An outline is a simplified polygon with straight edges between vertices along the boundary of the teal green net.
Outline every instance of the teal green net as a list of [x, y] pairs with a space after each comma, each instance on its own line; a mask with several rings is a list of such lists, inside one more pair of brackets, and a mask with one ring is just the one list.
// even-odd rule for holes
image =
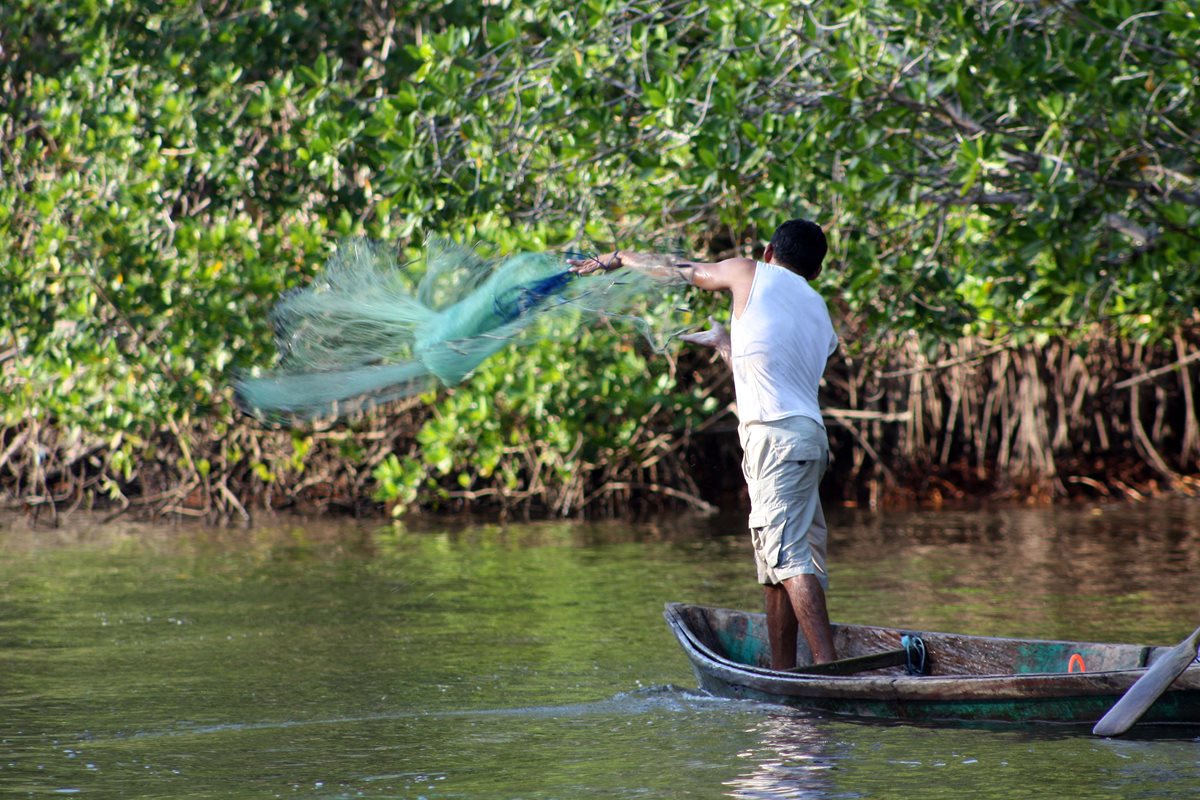
[[582, 278], [568, 271], [563, 257], [529, 252], [491, 260], [445, 240], [430, 240], [423, 264], [401, 264], [387, 245], [359, 239], [343, 243], [311, 285], [281, 297], [271, 314], [281, 359], [276, 370], [239, 379], [235, 387], [239, 405], [249, 413], [274, 421], [340, 416], [442, 386], [456, 385], [498, 350], [549, 331], [548, 318], [569, 315], [623, 321], [642, 333], [660, 351], [678, 330], [679, 313], [687, 314], [674, 283], [627, 269]]

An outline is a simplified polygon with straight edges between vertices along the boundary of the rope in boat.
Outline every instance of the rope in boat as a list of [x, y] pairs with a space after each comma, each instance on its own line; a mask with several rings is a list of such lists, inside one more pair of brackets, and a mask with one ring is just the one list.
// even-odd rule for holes
[[927, 666], [927, 651], [922, 638], [914, 634], [904, 634], [901, 638], [901, 645], [905, 652], [907, 674], [917, 676], [926, 674]]

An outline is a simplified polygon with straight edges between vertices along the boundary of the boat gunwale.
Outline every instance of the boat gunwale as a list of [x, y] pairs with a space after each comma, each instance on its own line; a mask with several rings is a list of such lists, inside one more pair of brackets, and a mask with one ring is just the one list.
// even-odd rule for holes
[[[931, 675], [856, 675], [832, 676], [785, 672], [737, 662], [714, 651], [700, 640], [678, 610], [684, 608], [726, 611], [732, 610], [687, 603], [668, 603], [663, 614], [695, 666], [703, 665], [712, 676], [728, 683], [782, 696], [913, 700], [946, 699], [948, 689], [953, 689], [952, 699], [963, 701], [1071, 697], [1121, 694], [1147, 671], [1147, 666], [1127, 669], [1084, 672], [1046, 672]], [[991, 637], [929, 631], [919, 633], [923, 636], [944, 636], [1018, 644], [1031, 643], [1056, 645], [1111, 646], [1119, 643], [1105, 643], [1007, 637]], [[1200, 668], [1199, 664], [1189, 667], [1176, 683], [1173, 690], [1200, 690]], [[895, 632], [913, 632], [906, 629], [844, 624], [846, 629], [867, 629]], [[737, 612], [750, 616], [762, 616], [753, 612]], [[1156, 646], [1132, 645], [1136, 647], [1149, 647], [1152, 653]]]

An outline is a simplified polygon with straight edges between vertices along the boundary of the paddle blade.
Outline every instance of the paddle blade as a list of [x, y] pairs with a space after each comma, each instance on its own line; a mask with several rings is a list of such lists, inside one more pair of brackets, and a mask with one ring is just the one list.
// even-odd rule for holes
[[1100, 736], [1118, 736], [1126, 732], [1170, 686], [1187, 667], [1195, 661], [1200, 640], [1200, 627], [1187, 638], [1167, 653], [1159, 657], [1143, 676], [1137, 680], [1093, 728], [1093, 734]]

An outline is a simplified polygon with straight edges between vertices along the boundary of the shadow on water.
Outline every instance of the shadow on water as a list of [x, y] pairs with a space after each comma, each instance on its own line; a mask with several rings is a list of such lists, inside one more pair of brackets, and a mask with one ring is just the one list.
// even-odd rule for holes
[[727, 795], [736, 798], [896, 798], [914, 796], [942, 798], [1164, 797], [1179, 798], [1194, 796], [1194, 780], [1200, 772], [1196, 750], [1200, 743], [1196, 738], [1101, 740], [1085, 736], [1078, 728], [995, 726], [990, 727], [919, 726], [816, 718], [801, 715], [767, 714], [755, 725], [756, 740], [737, 756], [746, 766], [724, 783]]

